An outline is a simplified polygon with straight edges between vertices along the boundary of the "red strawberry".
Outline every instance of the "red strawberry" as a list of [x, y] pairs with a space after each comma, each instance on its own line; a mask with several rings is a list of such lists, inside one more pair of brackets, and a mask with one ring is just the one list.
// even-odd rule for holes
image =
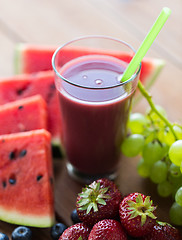
[[156, 207], [153, 206], [153, 203], [149, 196], [145, 196], [145, 195], [138, 193], [131, 193], [131, 194], [124, 198], [122, 202], [120, 204], [119, 211], [120, 219], [121, 223], [126, 230], [128, 234], [129, 235], [133, 237], [141, 237], [148, 234], [152, 229], [155, 223], [156, 216], [154, 214]]
[[60, 237], [59, 240], [87, 240], [90, 232], [92, 230], [84, 224], [82, 223], [78, 223], [76, 224], [75, 224], [66, 229]]
[[96, 223], [93, 227], [88, 238], [88, 240], [127, 240], [127, 236], [121, 225], [118, 221], [111, 219], [105, 219]]
[[174, 227], [167, 223], [161, 222], [156, 222], [156, 223], [153, 228], [150, 234], [142, 238], [142, 240], [174, 240], [181, 240], [182, 238], [179, 231]]
[[76, 204], [77, 210], [78, 215], [80, 220], [90, 226], [94, 225], [97, 222], [103, 219], [114, 218], [118, 215], [119, 209], [119, 205], [122, 199], [121, 194], [119, 190], [115, 184], [111, 181], [103, 178], [95, 181], [85, 188], [82, 189], [82, 193], [78, 195]]

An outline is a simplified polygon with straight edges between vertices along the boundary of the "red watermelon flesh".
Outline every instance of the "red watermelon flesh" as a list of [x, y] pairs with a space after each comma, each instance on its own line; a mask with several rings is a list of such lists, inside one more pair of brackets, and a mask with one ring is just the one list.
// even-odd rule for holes
[[33, 130], [36, 129], [43, 129], [41, 128], [47, 129], [47, 107], [45, 102], [43, 98], [39, 95], [34, 96], [15, 101], [2, 105], [0, 105], [0, 135]]
[[[19, 73], [32, 73], [40, 71], [48, 70], [52, 70], [51, 60], [53, 54], [57, 47], [49, 46], [36, 45], [22, 44], [18, 44], [16, 50], [16, 60], [15, 58], [16, 72]], [[62, 49], [64, 53], [64, 58], [60, 61], [60, 66], [67, 62], [67, 61], [80, 56], [89, 54], [91, 52], [97, 54], [97, 53], [102, 54], [111, 54], [116, 57], [126, 62], [130, 62], [133, 55], [116, 51], [109, 51], [90, 49], [82, 47], [71, 47]], [[147, 87], [151, 86], [154, 81], [160, 72], [164, 65], [164, 61], [160, 59], [154, 58], [144, 58], [142, 61], [142, 66], [141, 70], [140, 79], [144, 84]]]
[[50, 133], [43, 129], [39, 130], [36, 130], [19, 133], [9, 134], [0, 136], [0, 190], [0, 220], [21, 225], [25, 225], [39, 227], [50, 227], [54, 222], [54, 205], [53, 182], [53, 178], [52, 161], [50, 139]]
[[47, 127], [48, 131], [52, 134], [52, 143], [59, 143], [59, 138], [61, 129], [60, 124], [60, 115], [61, 117], [60, 111], [57, 92], [56, 91], [54, 81], [54, 75], [52, 71], [48, 71], [46, 72], [42, 72], [34, 74], [26, 74], [5, 78], [0, 79], [0, 105], [6, 104], [6, 103], [21, 99], [35, 95], [40, 94], [45, 101], [47, 105], [48, 119], [48, 123]]

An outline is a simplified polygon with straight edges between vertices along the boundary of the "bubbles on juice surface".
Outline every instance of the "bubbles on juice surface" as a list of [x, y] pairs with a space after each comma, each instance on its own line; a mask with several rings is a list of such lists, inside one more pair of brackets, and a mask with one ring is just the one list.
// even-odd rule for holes
[[82, 78], [86, 80], [88, 77], [87, 75], [83, 75]]
[[103, 80], [101, 79], [96, 79], [95, 82], [97, 85], [101, 85], [103, 82]]

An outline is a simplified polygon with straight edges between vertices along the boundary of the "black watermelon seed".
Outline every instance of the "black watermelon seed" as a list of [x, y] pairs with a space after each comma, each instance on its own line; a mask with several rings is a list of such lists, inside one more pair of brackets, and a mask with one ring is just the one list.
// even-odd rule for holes
[[25, 107], [22, 105], [17, 108], [19, 109], [23, 109]]
[[43, 175], [38, 175], [37, 177], [37, 181], [40, 181], [42, 179]]
[[16, 179], [14, 178], [10, 178], [9, 181], [10, 184], [13, 185], [16, 183]]
[[50, 89], [55, 90], [55, 84], [54, 83], [50, 85]]
[[16, 92], [18, 95], [22, 95], [29, 87], [30, 83], [27, 84], [16, 90]]
[[26, 151], [25, 149], [21, 151], [19, 155], [19, 157], [24, 157], [27, 153], [27, 149]]
[[15, 151], [11, 151], [13, 152], [10, 152], [9, 156], [9, 160], [10, 159], [12, 160], [16, 158], [16, 154]]
[[21, 95], [23, 93], [24, 89], [18, 89], [17, 92], [18, 95]]
[[22, 87], [24, 88], [19, 89], [16, 91], [18, 95], [22, 95], [23, 93], [26, 89], [26, 87]]
[[51, 101], [49, 100], [54, 96], [55, 88], [56, 90], [55, 85], [54, 83], [52, 84], [50, 84], [50, 90], [52, 90], [48, 93], [47, 98], [47, 102]]
[[6, 188], [6, 184], [7, 185], [5, 180], [1, 182], [3, 183], [2, 184], [3, 188]]

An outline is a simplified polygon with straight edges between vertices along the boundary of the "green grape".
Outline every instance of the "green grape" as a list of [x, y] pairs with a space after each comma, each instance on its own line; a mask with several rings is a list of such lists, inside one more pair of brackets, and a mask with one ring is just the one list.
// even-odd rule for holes
[[171, 164], [169, 168], [169, 172], [172, 176], [177, 177], [181, 176], [181, 174], [180, 167], [175, 165], [176, 164], [172, 163]]
[[170, 219], [172, 223], [172, 224], [180, 226], [182, 226], [182, 206], [179, 205], [175, 202], [174, 202], [170, 209], [169, 216], [170, 214]]
[[141, 158], [138, 163], [137, 166], [137, 171], [140, 176], [144, 178], [145, 178], [149, 177], [150, 173], [150, 169], [149, 165], [145, 164], [144, 160], [145, 159]]
[[[169, 128], [167, 127], [163, 128], [159, 128], [161, 129], [158, 131], [158, 137], [160, 141], [165, 143], [169, 146], [171, 146], [176, 140], [173, 134]], [[173, 129], [178, 139], [182, 139], [182, 130], [179, 126], [175, 125], [174, 124]]]
[[170, 146], [171, 145], [175, 142], [175, 138], [173, 134], [169, 128], [165, 128], [163, 135], [163, 142], [167, 143], [166, 144]]
[[164, 134], [165, 128], [160, 128], [158, 131], [157, 136], [160, 142], [164, 142], [164, 137], [165, 139]]
[[159, 160], [161, 161], [158, 161], [153, 165], [150, 173], [150, 177], [151, 181], [158, 184], [159, 183], [161, 183], [167, 179], [167, 175], [168, 169], [167, 164], [163, 161]]
[[121, 150], [124, 155], [128, 157], [133, 157], [138, 155], [142, 150], [145, 142], [144, 137], [143, 135], [137, 134], [133, 134], [125, 138], [121, 146]]
[[[152, 122], [159, 126], [161, 126], [161, 127], [165, 125], [165, 124], [155, 112], [151, 109], [147, 109], [146, 114], [151, 121], [152, 119]], [[167, 117], [166, 111], [160, 106], [158, 105], [156, 105], [156, 109], [157, 109], [159, 113], [165, 117]]]
[[169, 180], [172, 184], [177, 185], [179, 184], [182, 185], [182, 175], [181, 175], [177, 177], [170, 174], [169, 173], [168, 178]]
[[170, 174], [169, 173], [168, 178], [169, 182], [171, 183], [173, 187], [172, 192], [172, 196], [175, 200], [175, 195], [177, 191], [182, 185], [182, 175], [178, 176], [180, 177], [175, 177]]
[[128, 128], [130, 129], [133, 134], [142, 134], [146, 127], [148, 123], [148, 121], [146, 117], [140, 113], [132, 113], [129, 118], [128, 124]]
[[178, 166], [180, 166], [182, 162], [182, 140], [178, 140], [172, 144], [169, 149], [169, 157], [172, 163], [173, 163]]
[[182, 139], [182, 127], [178, 126], [179, 125], [174, 125], [173, 128], [175, 132], [177, 137], [179, 140]]
[[145, 137], [145, 143], [148, 144], [149, 142], [153, 142], [156, 138], [156, 130], [151, 128], [147, 128], [143, 133], [143, 134]]
[[173, 186], [172, 190], [172, 194], [171, 194], [173, 199], [175, 200], [175, 197], [176, 193], [181, 185], [171, 185]]
[[178, 205], [182, 206], [182, 187], [180, 187], [177, 191], [175, 195], [175, 201], [176, 201]]
[[169, 181], [166, 180], [166, 181], [159, 183], [157, 187], [158, 194], [163, 197], [167, 197], [171, 195], [172, 193], [173, 186], [172, 185]]
[[167, 153], [168, 149], [166, 145], [167, 144], [160, 143], [160, 142], [156, 140], [151, 142], [150, 142], [144, 146], [142, 153], [142, 155], [146, 164], [151, 165], [152, 165], [159, 160], [161, 160]]

